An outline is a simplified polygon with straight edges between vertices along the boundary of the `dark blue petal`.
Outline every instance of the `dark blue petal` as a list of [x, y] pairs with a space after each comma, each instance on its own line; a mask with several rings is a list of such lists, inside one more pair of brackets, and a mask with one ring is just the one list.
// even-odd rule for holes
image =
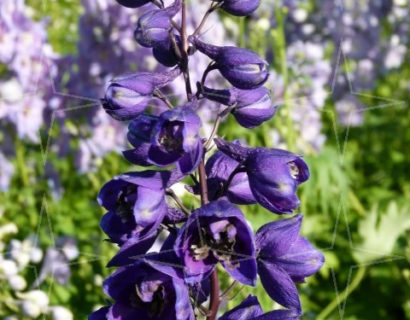
[[257, 317], [263, 314], [263, 311], [258, 301], [257, 297], [250, 295], [244, 300], [241, 304], [226, 313], [217, 320], [252, 320]]
[[291, 309], [301, 310], [301, 307], [297, 288], [292, 280], [285, 270], [275, 263], [271, 263], [260, 259], [258, 263], [258, 272], [263, 286], [268, 294], [272, 299], [280, 304], [285, 307]]

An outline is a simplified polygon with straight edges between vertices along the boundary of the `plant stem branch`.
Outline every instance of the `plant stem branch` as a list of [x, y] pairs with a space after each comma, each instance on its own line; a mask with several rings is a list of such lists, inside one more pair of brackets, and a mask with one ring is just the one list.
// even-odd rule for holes
[[191, 101], [192, 99], [192, 89], [190, 80], [190, 76], [188, 66], [189, 59], [188, 58], [188, 43], [186, 27], [186, 5], [185, 0], [183, 0], [182, 5], [181, 29], [182, 47], [182, 58], [181, 67], [184, 77], [187, 95], [188, 100]]
[[168, 108], [173, 109], [174, 107], [167, 97], [159, 90], [157, 89], [155, 90], [153, 95], [163, 101], [168, 107]]
[[223, 118], [219, 115], [218, 115], [215, 122], [211, 133], [208, 139], [205, 143], [203, 147], [205, 151], [209, 150], [211, 144], [217, 132], [222, 119]]
[[[215, 268], [211, 276], [211, 288], [210, 299], [209, 312], [209, 316], [207, 316], [207, 320], [215, 320], [218, 311], [220, 299], [219, 301], [219, 281], [217, 272], [217, 268]], [[208, 195], [207, 180], [204, 163], [204, 160], [202, 159], [198, 167], [199, 175], [200, 188], [201, 200], [202, 205], [209, 203]]]
[[239, 283], [236, 281], [237, 280], [233, 281], [229, 287], [220, 295], [220, 300], [222, 300], [226, 298], [232, 291], [236, 286]]
[[172, 198], [178, 205], [181, 209], [186, 215], [190, 215], [191, 213], [189, 209], [184, 205], [182, 201], [175, 193], [172, 189], [167, 189], [166, 192], [166, 194]]
[[337, 307], [348, 298], [348, 297], [359, 285], [364, 278], [366, 271], [366, 267], [364, 266], [360, 266], [357, 273], [354, 278], [346, 289], [340, 294], [329, 304], [321, 312], [316, 318], [318, 320], [323, 320], [327, 318], [332, 312]]
[[215, 268], [211, 276], [211, 289], [210, 306], [209, 310], [210, 312], [209, 317], [208, 315], [207, 320], [215, 320], [217, 315], [218, 310], [220, 301], [219, 298], [219, 281], [217, 272], [217, 268]]
[[211, 4], [211, 5], [203, 17], [200, 23], [192, 35], [194, 36], [198, 35], [201, 31], [211, 13], [212, 13], [224, 3], [222, 2], [215, 4]]

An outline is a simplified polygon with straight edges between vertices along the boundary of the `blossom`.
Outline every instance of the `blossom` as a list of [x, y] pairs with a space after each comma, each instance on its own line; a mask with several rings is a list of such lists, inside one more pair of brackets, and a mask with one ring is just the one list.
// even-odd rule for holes
[[180, 230], [174, 247], [179, 257], [183, 260], [186, 267], [186, 273], [187, 281], [193, 282], [198, 280], [202, 275], [210, 273], [213, 269], [218, 261], [222, 263], [227, 272], [234, 278], [240, 282], [250, 285], [256, 285], [256, 270], [254, 241], [252, 231], [248, 225], [241, 211], [225, 199], [221, 199], [209, 203], [194, 211]]
[[252, 90], [243, 90], [235, 88], [232, 88], [228, 90], [217, 90], [204, 87], [202, 93], [207, 99], [219, 102], [232, 107], [232, 113], [240, 125], [246, 128], [253, 128], [272, 118], [276, 111], [277, 107], [272, 104], [270, 93], [268, 89], [264, 87], [260, 87]]
[[269, 77], [269, 73], [267, 69], [268, 63], [259, 57], [256, 53], [250, 50], [231, 46], [223, 46], [221, 47], [202, 42], [198, 37], [190, 37], [190, 42], [200, 51], [215, 61], [214, 69], [218, 69], [223, 76], [234, 86], [241, 89], [253, 89], [259, 87], [265, 83]]
[[161, 44], [168, 41], [170, 36], [169, 34], [172, 26], [171, 22], [171, 18], [180, 10], [182, 4], [182, 0], [176, 0], [174, 4], [164, 9], [159, 9], [151, 10], [145, 13], [139, 18], [136, 29], [134, 33], [134, 37], [139, 44], [144, 47], [153, 47]]
[[106, 294], [116, 301], [109, 309], [106, 315], [107, 320], [140, 318], [147, 319], [176, 319], [180, 320], [191, 319], [195, 319], [190, 303], [188, 290], [184, 282], [172, 268], [166, 267], [160, 265], [138, 262], [134, 264], [120, 268], [104, 281], [104, 290]]
[[132, 74], [127, 74], [116, 78], [111, 81], [105, 93], [105, 99], [103, 99], [103, 106], [107, 113], [117, 120], [131, 120], [144, 112], [150, 102], [154, 99], [153, 95], [154, 91], [166, 85], [177, 77], [180, 73], [180, 69], [175, 69], [168, 72], [159, 73], [145, 72], [140, 72]]
[[124, 154], [129, 161], [141, 165], [145, 165], [149, 164], [164, 167], [176, 163], [179, 170], [185, 174], [189, 173], [197, 167], [202, 155], [202, 142], [199, 134], [200, 120], [191, 107], [196, 105], [193, 103], [164, 112], [159, 117], [145, 116], [141, 116], [130, 123], [128, 136], [129, 140], [136, 149], [128, 151]]
[[307, 239], [299, 236], [303, 216], [299, 214], [291, 218], [277, 221], [271, 222], [263, 226], [257, 231], [255, 240], [258, 253], [258, 273], [265, 289], [271, 298], [285, 307], [292, 309], [300, 310], [300, 303], [297, 289], [295, 283], [304, 282], [305, 278], [314, 274], [320, 269], [324, 262], [324, 257], [321, 252], [314, 248]]
[[248, 176], [250, 188], [257, 202], [270, 211], [281, 214], [289, 214], [299, 206], [299, 200], [296, 194], [296, 190], [298, 186], [309, 178], [309, 170], [305, 162], [297, 155], [287, 151], [279, 149], [257, 148], [248, 148], [224, 141], [225, 140], [219, 138], [214, 140], [220, 150], [235, 160], [242, 163]]
[[142, 238], [151, 236], [156, 230], [167, 212], [167, 207], [165, 201], [165, 193], [164, 189], [170, 176], [170, 172], [167, 171], [157, 172], [149, 170], [141, 172], [131, 172], [120, 175], [105, 184], [98, 195], [98, 202], [110, 212], [101, 220], [101, 225], [104, 231], [111, 237], [113, 242], [123, 243], [128, 239], [137, 235]]

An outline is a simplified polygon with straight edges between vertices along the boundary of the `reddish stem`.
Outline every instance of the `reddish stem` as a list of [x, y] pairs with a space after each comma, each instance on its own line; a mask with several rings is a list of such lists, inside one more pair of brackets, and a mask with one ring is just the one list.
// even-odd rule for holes
[[217, 271], [217, 270], [216, 266], [211, 276], [211, 293], [210, 302], [209, 315], [206, 320], [215, 320], [217, 315], [218, 310], [220, 301], [219, 298], [219, 281]]

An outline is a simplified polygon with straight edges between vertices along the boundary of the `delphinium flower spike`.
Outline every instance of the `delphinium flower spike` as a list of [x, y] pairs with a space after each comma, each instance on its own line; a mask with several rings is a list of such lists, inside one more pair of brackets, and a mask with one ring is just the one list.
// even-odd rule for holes
[[[166, 319], [193, 320], [205, 317], [209, 320], [252, 319], [298, 319], [302, 312], [296, 284], [318, 271], [323, 263], [323, 255], [299, 234], [302, 219], [301, 215], [268, 223], [255, 233], [236, 204], [259, 204], [276, 214], [292, 214], [300, 204], [296, 193], [298, 186], [309, 178], [309, 170], [301, 156], [285, 150], [248, 147], [238, 141], [230, 142], [216, 137], [219, 121], [231, 113], [242, 127], [251, 128], [261, 125], [273, 117], [276, 109], [269, 91], [263, 86], [269, 75], [266, 61], [250, 50], [229, 46], [217, 46], [202, 42], [199, 32], [209, 15], [219, 8], [234, 15], [247, 15], [255, 11], [260, 1], [224, 1], [216, 5], [213, 2], [192, 35], [187, 34], [186, 22], [187, 14], [185, 0], [177, 0], [165, 7], [163, 3], [154, 1], [158, 8], [146, 11], [139, 20], [134, 35], [140, 45], [152, 48], [154, 57], [166, 66], [174, 68], [160, 73], [138, 73], [117, 77], [108, 86], [103, 105], [109, 115], [120, 121], [129, 121], [127, 137], [133, 148], [124, 151], [124, 158], [143, 169], [120, 174], [103, 186], [98, 197], [99, 202], [107, 211], [100, 224], [110, 241], [119, 246], [119, 252], [108, 262], [109, 267], [119, 267], [104, 283], [104, 291], [111, 299], [108, 305], [92, 313], [88, 319]], [[258, 275], [268, 295], [286, 309], [263, 311], [256, 297], [250, 296], [235, 308], [219, 316], [220, 302], [227, 297], [220, 293], [219, 276], [220, 272], [246, 286], [255, 286]], [[214, 101], [223, 105], [210, 136], [202, 136], [200, 117], [196, 114], [203, 101]], [[203, 53], [213, 60], [194, 93], [191, 85], [189, 59], [198, 52]], [[200, 195], [200, 208], [187, 209], [172, 189], [174, 184], [189, 176], [195, 183], [186, 187], [194, 197]], [[180, 75], [184, 77], [187, 100], [174, 105], [174, 101], [166, 98], [164, 88]], [[205, 83], [208, 72], [217, 69], [233, 88], [208, 88]], [[156, 99], [163, 100], [170, 109], [157, 113], [149, 113], [149, 104]], [[119, 3], [129, 7], [139, 7], [149, 2], [120, 0]], [[210, 156], [212, 141], [220, 149]], [[173, 17], [180, 14], [181, 24], [176, 26]]]

